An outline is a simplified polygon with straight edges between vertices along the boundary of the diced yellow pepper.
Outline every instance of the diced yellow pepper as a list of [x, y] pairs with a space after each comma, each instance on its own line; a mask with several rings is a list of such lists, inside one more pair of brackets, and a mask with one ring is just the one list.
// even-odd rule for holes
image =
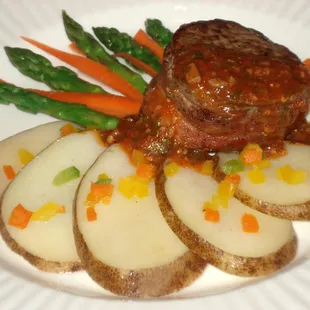
[[228, 199], [231, 197], [233, 197], [235, 192], [236, 186], [232, 183], [226, 180], [222, 180], [224, 181], [221, 181], [218, 187], [217, 193], [219, 197], [223, 198], [227, 198]]
[[169, 164], [164, 167], [164, 172], [167, 177], [171, 177], [177, 174], [179, 170], [179, 166], [175, 163], [171, 163]]
[[307, 179], [307, 172], [302, 170], [295, 170], [291, 178], [290, 183], [291, 184], [295, 184], [293, 185], [304, 183]]
[[281, 180], [287, 183], [289, 183], [289, 181], [293, 173], [293, 169], [292, 168], [290, 165], [286, 165], [277, 169], [276, 170], [276, 175], [278, 180]]
[[134, 149], [132, 153], [132, 161], [135, 163], [133, 164], [144, 163], [146, 162], [146, 160], [144, 155], [141, 151]]
[[98, 178], [97, 180], [104, 179], [109, 179], [109, 176], [105, 173], [101, 174], [100, 175], [99, 173]]
[[31, 217], [31, 220], [34, 221], [43, 221], [45, 222], [49, 220], [57, 214], [60, 213], [64, 213], [65, 211], [65, 207], [52, 202], [48, 202], [48, 203], [44, 205], [33, 213]]
[[247, 172], [248, 177], [253, 184], [257, 184], [264, 183], [266, 178], [266, 177], [263, 171], [262, 171], [257, 167], [254, 166], [254, 169], [250, 171]]
[[266, 160], [263, 160], [259, 163], [258, 163], [254, 165], [258, 167], [256, 168], [262, 169], [266, 169], [271, 167], [271, 163], [270, 161], [265, 159]]
[[276, 168], [276, 173], [277, 179], [278, 179], [285, 182], [285, 183], [294, 185], [302, 183], [306, 181], [307, 177], [307, 172], [302, 170], [294, 170], [290, 165], [286, 165], [277, 169]]
[[220, 207], [224, 209], [227, 209], [228, 207], [228, 201], [229, 199], [225, 197], [221, 197], [217, 195], [213, 195], [212, 198], [212, 204], [215, 208], [219, 208]]
[[118, 187], [119, 192], [124, 196], [129, 199], [130, 199], [135, 196], [139, 198], [141, 198], [145, 197], [149, 195], [148, 184], [143, 179], [143, 181], [136, 176], [128, 176], [130, 177], [125, 177], [121, 178]]
[[18, 155], [21, 163], [24, 165], [28, 164], [34, 157], [34, 155], [27, 150], [23, 148], [18, 151]]
[[203, 206], [202, 210], [204, 211], [208, 208], [212, 210], [216, 211], [218, 210], [218, 206], [215, 205], [209, 202], [205, 202], [203, 205]]
[[201, 173], [207, 175], [212, 175], [213, 173], [213, 162], [212, 160], [208, 160], [206, 161], [205, 161], [202, 167]]

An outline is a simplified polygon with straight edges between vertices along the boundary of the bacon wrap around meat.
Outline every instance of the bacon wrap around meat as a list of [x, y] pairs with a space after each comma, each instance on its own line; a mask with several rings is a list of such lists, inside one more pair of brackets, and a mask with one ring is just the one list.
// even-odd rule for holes
[[[188, 148], [203, 148], [215, 151], [241, 150], [248, 142], [255, 142], [261, 145], [267, 145], [275, 141], [284, 139], [290, 131], [296, 127], [298, 122], [303, 119], [310, 102], [310, 75], [309, 71], [296, 55], [285, 47], [274, 43], [257, 31], [243, 27], [238, 23], [216, 19], [216, 20], [196, 22], [181, 26], [174, 35], [172, 43], [165, 49], [163, 72], [150, 85], [146, 93], [142, 114], [155, 120], [162, 119], [161, 130], [169, 130], [168, 136], [173, 136], [177, 143]], [[188, 81], [186, 74], [193, 64], [198, 69], [199, 75], [192, 81]], [[157, 105], [165, 105], [165, 101], [169, 108], [162, 108]]]

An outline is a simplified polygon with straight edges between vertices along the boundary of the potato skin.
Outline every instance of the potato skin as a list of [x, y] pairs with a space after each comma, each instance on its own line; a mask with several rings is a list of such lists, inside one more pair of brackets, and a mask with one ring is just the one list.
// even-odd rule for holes
[[176, 292], [193, 283], [204, 271], [208, 263], [190, 250], [172, 262], [168, 264], [153, 268], [147, 268], [138, 270], [120, 269], [105, 264], [96, 258], [89, 250], [83, 236], [78, 227], [76, 205], [77, 193], [73, 210], [73, 228], [77, 252], [88, 275], [99, 285], [117, 295], [133, 298], [143, 298], [158, 297]]
[[[237, 188], [235, 192], [235, 197], [244, 204], [251, 208], [261, 212], [277, 218], [289, 220], [296, 221], [310, 220], [310, 201], [303, 203], [291, 205], [282, 205], [269, 203], [253, 197], [248, 194], [241, 189]], [[221, 170], [222, 169], [218, 166], [214, 169], [213, 178], [218, 182], [224, 179], [225, 175]]]
[[1, 197], [0, 206], [0, 233], [3, 239], [11, 250], [21, 256], [32, 265], [38, 269], [45, 272], [56, 273], [75, 272], [83, 270], [83, 266], [82, 266], [81, 262], [74, 262], [68, 261], [66, 262], [48, 261], [44, 259], [30, 253], [18, 244], [11, 236], [7, 229], [2, 217], [2, 199]]
[[296, 254], [297, 246], [297, 240], [295, 235], [293, 235], [291, 240], [288, 242], [276, 252], [263, 257], [259, 257], [255, 258], [251, 257], [244, 257], [230, 254], [210, 244], [189, 228], [180, 220], [174, 211], [165, 193], [165, 187], [166, 177], [161, 166], [155, 181], [156, 194], [160, 209], [163, 215], [170, 227], [174, 232], [187, 247], [195, 253], [200, 256], [212, 265], [221, 270], [230, 274], [246, 277], [266, 276], [276, 271], [285, 266], [293, 260]]

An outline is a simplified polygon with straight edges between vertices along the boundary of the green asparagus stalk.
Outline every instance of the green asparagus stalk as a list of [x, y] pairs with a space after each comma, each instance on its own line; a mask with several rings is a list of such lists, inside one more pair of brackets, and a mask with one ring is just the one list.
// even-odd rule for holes
[[69, 104], [47, 98], [32, 92], [7, 83], [0, 83], [0, 103], [5, 104], [13, 104], [22, 111], [34, 114], [41, 113], [60, 119], [72, 122], [84, 127], [90, 127], [96, 129], [108, 130], [115, 129], [118, 123], [118, 119], [114, 117], [105, 115], [101, 113], [89, 109], [85, 106], [80, 104]]
[[52, 89], [55, 90], [73, 92], [107, 93], [104, 89], [99, 86], [90, 83], [79, 78], [75, 72], [63, 66], [54, 67], [48, 59], [27, 49], [20, 48], [4, 47], [5, 51], [11, 63], [23, 74], [37, 81], [44, 83]]
[[163, 47], [165, 47], [171, 42], [173, 35], [173, 34], [169, 29], [164, 26], [160, 20], [156, 19], [147, 19], [145, 23], [146, 29], [147, 34]]
[[104, 44], [107, 48], [111, 50], [115, 53], [124, 52], [129, 54], [146, 63], [150, 66], [157, 71], [161, 71], [161, 64], [159, 58], [155, 55], [147, 48], [138, 44], [133, 38], [126, 33], [120, 33], [117, 29], [113, 28], [101, 27], [94, 27], [93, 30], [96, 36], [102, 44]]
[[123, 65], [114, 57], [105, 51], [105, 50], [101, 45], [91, 34], [84, 31], [81, 25], [76, 22], [63, 11], [62, 13], [64, 25], [67, 35], [70, 41], [76, 44], [78, 48], [82, 51], [91, 59], [95, 61], [100, 62], [106, 66], [111, 70], [123, 77], [125, 79], [142, 93], [146, 90], [147, 84], [139, 74], [131, 70], [127, 67]]

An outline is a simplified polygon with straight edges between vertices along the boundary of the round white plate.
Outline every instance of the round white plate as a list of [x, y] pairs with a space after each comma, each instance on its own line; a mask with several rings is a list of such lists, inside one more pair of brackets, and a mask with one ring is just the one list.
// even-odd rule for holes
[[[132, 35], [142, 26], [147, 17], [156, 17], [162, 20], [171, 30], [175, 30], [180, 24], [191, 21], [218, 18], [234, 20], [261, 31], [271, 39], [288, 47], [303, 59], [310, 55], [310, 11], [309, 0], [279, 1], [257, 0], [200, 0], [185, 1], [181, 0], [72, 0], [0, 0], [0, 78], [24, 87], [47, 89], [44, 85], [23, 76], [11, 66], [3, 51], [3, 46], [28, 46], [20, 40], [19, 36], [24, 35], [62, 49], [67, 49], [68, 43], [61, 20], [61, 9], [65, 9], [68, 13], [90, 31], [92, 26], [113, 26]], [[289, 310], [310, 309], [310, 244], [310, 223], [294, 223], [299, 239], [299, 248], [296, 260], [287, 268], [274, 276], [252, 284], [248, 280], [227, 275], [209, 266], [205, 273], [196, 283], [176, 294], [159, 299], [146, 301], [134, 301], [122, 300], [97, 286], [84, 272], [72, 275], [55, 275], [40, 272], [33, 268], [20, 257], [11, 252], [0, 238], [0, 309], [10, 310], [39, 309], [49, 310], [102, 309], [167, 309], [217, 309], [269, 309]], [[14, 106], [0, 106], [0, 139], [29, 128], [52, 120], [52, 118], [41, 115], [30, 115], [16, 110]], [[52, 57], [48, 56], [56, 65], [61, 63]]]

